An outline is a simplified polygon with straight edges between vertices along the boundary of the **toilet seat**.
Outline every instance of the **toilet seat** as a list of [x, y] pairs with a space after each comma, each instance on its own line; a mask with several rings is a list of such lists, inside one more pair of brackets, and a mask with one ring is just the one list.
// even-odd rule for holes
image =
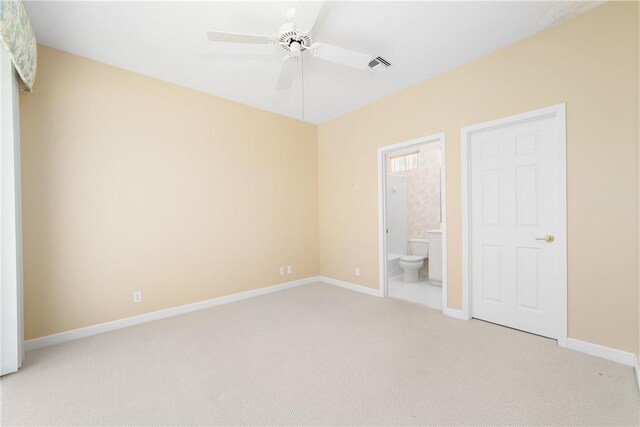
[[417, 256], [409, 255], [405, 255], [400, 258], [400, 261], [410, 263], [417, 263], [422, 262], [426, 259], [425, 258], [424, 256]]

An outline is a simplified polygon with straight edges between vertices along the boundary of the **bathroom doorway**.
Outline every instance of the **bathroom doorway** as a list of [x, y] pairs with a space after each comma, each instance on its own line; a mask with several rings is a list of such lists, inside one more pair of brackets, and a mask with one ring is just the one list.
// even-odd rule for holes
[[380, 213], [380, 281], [385, 296], [408, 301], [439, 310], [446, 306], [446, 243], [444, 165], [444, 134], [439, 134], [380, 148], [378, 154]]

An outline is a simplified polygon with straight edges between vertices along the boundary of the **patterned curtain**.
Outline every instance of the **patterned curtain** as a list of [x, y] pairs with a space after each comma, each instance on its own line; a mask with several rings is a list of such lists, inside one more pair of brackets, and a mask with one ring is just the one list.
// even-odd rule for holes
[[0, 0], [0, 37], [21, 79], [20, 84], [22, 90], [31, 92], [35, 80], [37, 61], [37, 50], [36, 39], [25, 9], [23, 2], [20, 0]]

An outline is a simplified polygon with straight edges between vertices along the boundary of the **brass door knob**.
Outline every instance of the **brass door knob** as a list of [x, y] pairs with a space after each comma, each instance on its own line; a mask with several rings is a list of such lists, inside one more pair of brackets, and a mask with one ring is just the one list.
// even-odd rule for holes
[[549, 243], [553, 242], [555, 239], [553, 235], [545, 235], [547, 236], [541, 237], [536, 238], [536, 240], [543, 240]]

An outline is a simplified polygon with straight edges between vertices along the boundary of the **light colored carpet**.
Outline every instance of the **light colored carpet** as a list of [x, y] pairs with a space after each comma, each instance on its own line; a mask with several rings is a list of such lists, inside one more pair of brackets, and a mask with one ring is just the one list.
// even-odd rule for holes
[[551, 340], [478, 321], [467, 322], [449, 318], [436, 311], [405, 302], [368, 296], [323, 284], [314, 284], [29, 352], [22, 371], [2, 378], [2, 425], [211, 425], [639, 425], [639, 397], [631, 368], [561, 348]]

